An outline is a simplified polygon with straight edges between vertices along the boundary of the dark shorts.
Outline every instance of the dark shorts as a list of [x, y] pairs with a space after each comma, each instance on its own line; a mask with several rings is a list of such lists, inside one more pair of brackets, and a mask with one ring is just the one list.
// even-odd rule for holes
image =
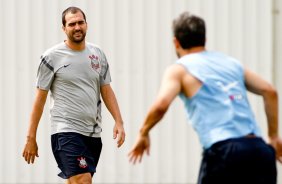
[[275, 152], [274, 148], [267, 144], [260, 138], [257, 137], [253, 138], [245, 138], [240, 138], [230, 139], [216, 143], [210, 148], [204, 151], [199, 176], [198, 184], [276, 184], [277, 179], [276, 161], [275, 156]]
[[61, 171], [62, 172], [57, 175], [65, 179], [67, 179], [72, 176], [79, 174], [86, 173], [90, 172], [92, 176], [96, 172], [96, 168], [98, 163], [102, 147], [102, 143], [101, 138], [90, 137], [75, 133], [67, 132], [69, 133], [58, 133], [51, 136], [52, 150], [57, 163]]

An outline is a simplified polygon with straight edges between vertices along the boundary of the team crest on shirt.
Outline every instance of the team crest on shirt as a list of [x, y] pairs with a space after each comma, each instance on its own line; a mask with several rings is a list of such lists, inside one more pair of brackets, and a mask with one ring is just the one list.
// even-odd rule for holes
[[92, 69], [93, 69], [99, 73], [101, 72], [101, 67], [98, 56], [97, 56], [93, 54], [89, 56], [89, 57], [91, 61], [91, 65]]
[[79, 162], [79, 167], [82, 168], [86, 168], [87, 167], [87, 163], [85, 158], [84, 157], [80, 157], [77, 159]]

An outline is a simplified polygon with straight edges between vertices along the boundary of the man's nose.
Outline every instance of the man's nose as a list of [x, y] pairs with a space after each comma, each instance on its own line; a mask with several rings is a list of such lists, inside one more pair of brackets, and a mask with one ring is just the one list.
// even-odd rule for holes
[[81, 28], [79, 24], [77, 22], [75, 25], [75, 30], [80, 30]]

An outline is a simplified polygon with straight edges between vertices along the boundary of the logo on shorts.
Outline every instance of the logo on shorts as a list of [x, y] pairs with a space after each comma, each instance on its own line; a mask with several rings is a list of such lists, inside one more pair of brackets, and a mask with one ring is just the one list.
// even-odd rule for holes
[[79, 162], [79, 167], [82, 168], [86, 168], [87, 167], [87, 163], [84, 157], [80, 157], [77, 159]]

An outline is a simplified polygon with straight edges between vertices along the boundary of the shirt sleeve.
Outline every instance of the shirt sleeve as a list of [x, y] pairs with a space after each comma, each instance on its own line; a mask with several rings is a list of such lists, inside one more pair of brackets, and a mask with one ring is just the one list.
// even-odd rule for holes
[[111, 81], [111, 77], [110, 72], [109, 65], [107, 61], [107, 59], [104, 53], [100, 50], [102, 57], [102, 61], [101, 65], [102, 65], [100, 76], [100, 83], [101, 87], [103, 85], [109, 84]]
[[50, 88], [54, 78], [54, 68], [50, 59], [46, 56], [41, 56], [41, 60], [40, 64], [38, 68], [36, 84], [37, 88], [44, 90], [50, 90]]

